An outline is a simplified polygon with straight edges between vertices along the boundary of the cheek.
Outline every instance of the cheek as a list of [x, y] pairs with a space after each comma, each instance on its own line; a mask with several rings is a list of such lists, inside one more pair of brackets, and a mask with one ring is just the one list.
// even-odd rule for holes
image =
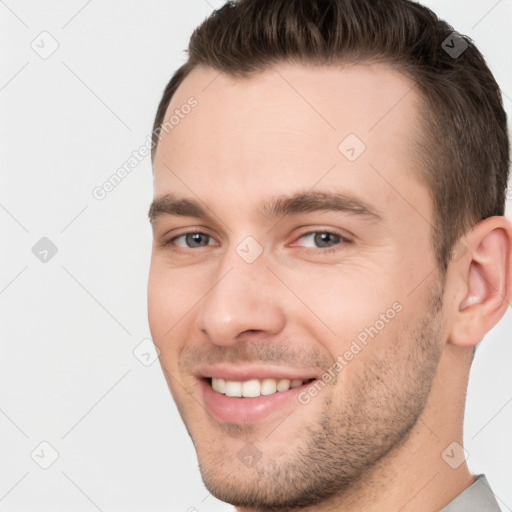
[[147, 293], [148, 315], [149, 324], [154, 342], [157, 344], [164, 331], [163, 328], [163, 323], [165, 323], [166, 316], [165, 312], [168, 307], [168, 296], [165, 292], [165, 286], [162, 273], [158, 271], [158, 270], [154, 263], [151, 264], [148, 281]]
[[350, 340], [366, 328], [374, 324], [395, 302], [400, 300], [397, 282], [389, 272], [384, 272], [382, 268], [374, 268], [369, 266], [345, 265], [334, 268], [328, 268], [318, 271], [309, 271], [303, 275], [308, 275], [307, 280], [296, 278], [300, 271], [296, 270], [297, 275], [289, 282], [295, 282], [293, 290], [309, 311], [306, 318], [312, 319], [315, 315], [334, 337], [335, 349], [343, 349], [343, 343], [339, 345], [341, 340]]
[[186, 287], [181, 284], [180, 273], [171, 271], [163, 265], [159, 265], [152, 262], [150, 269], [148, 281], [148, 320], [152, 339], [160, 353], [159, 358], [167, 383], [180, 412], [183, 407], [180, 397], [180, 386], [176, 386], [176, 382], [183, 382], [178, 365], [179, 355], [183, 348], [187, 339], [187, 312], [194, 302], [188, 301]]
[[152, 262], [150, 269], [147, 288], [148, 296], [148, 320], [153, 339], [161, 351], [169, 340], [177, 338], [176, 334], [180, 332], [187, 323], [183, 321], [187, 316], [187, 314], [194, 303], [193, 296], [193, 288], [184, 283], [182, 272], [169, 270], [159, 263]]

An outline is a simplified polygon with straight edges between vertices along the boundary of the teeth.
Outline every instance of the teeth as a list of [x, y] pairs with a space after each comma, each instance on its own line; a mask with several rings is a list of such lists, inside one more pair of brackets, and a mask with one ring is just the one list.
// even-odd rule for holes
[[224, 394], [226, 390], [226, 381], [223, 379], [212, 379], [212, 386], [214, 390]]
[[277, 391], [285, 391], [289, 389], [290, 389], [290, 387], [291, 381], [288, 379], [282, 379], [278, 381], [277, 386]]
[[261, 384], [261, 395], [268, 395], [276, 393], [277, 389], [277, 381], [274, 379], [267, 378], [269, 379], [264, 379]]
[[260, 392], [261, 386], [259, 380], [250, 380], [242, 383], [242, 396], [245, 397], [256, 397], [260, 396]]
[[270, 395], [275, 393], [284, 391], [301, 386], [304, 381], [299, 379], [289, 380], [291, 379], [275, 379], [269, 378], [260, 380], [254, 379], [242, 382], [225, 380], [218, 378], [212, 378], [211, 383], [212, 387], [215, 391], [230, 397], [257, 397], [261, 395]]
[[233, 397], [241, 397], [242, 395], [242, 384], [241, 382], [231, 381], [226, 381], [225, 390], [225, 392], [226, 396]]

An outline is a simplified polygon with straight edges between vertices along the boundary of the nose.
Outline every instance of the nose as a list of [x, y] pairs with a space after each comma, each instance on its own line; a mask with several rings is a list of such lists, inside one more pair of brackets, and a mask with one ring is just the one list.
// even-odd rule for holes
[[263, 254], [253, 263], [246, 263], [233, 249], [223, 259], [216, 270], [208, 287], [208, 291], [199, 305], [195, 321], [197, 328], [206, 335], [210, 342], [220, 346], [227, 346], [236, 344], [249, 332], [256, 332], [263, 337], [277, 334], [282, 330], [285, 324], [285, 312], [283, 308], [284, 299], [282, 286], [267, 266]]

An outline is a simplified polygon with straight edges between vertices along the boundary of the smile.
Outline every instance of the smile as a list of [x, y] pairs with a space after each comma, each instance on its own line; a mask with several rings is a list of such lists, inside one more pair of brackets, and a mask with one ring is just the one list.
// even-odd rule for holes
[[311, 377], [311, 373], [304, 375], [297, 375], [297, 371], [263, 368], [245, 368], [220, 365], [215, 368], [203, 368], [199, 373], [197, 381], [204, 408], [217, 422], [243, 424], [278, 420], [283, 416], [288, 416], [293, 408], [302, 407], [297, 399], [298, 395], [316, 382], [316, 377]]
[[[305, 381], [298, 379], [291, 380], [286, 378], [280, 379], [271, 378], [259, 379], [252, 379], [244, 381], [225, 380], [225, 379], [211, 377], [211, 386], [213, 390], [228, 397], [234, 397], [255, 398], [261, 396], [266, 396], [285, 391], [302, 386]], [[314, 379], [308, 379], [308, 382]]]

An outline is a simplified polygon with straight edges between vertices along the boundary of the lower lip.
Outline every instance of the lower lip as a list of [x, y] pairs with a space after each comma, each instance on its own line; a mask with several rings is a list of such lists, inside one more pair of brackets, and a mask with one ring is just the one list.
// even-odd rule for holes
[[201, 378], [200, 385], [206, 408], [216, 420], [224, 422], [237, 423], [252, 423], [260, 421], [279, 411], [283, 411], [285, 407], [292, 403], [300, 405], [297, 396], [316, 381], [309, 382], [298, 387], [268, 395], [264, 395], [257, 397], [248, 398], [236, 397], [229, 397], [213, 390], [209, 381]]

